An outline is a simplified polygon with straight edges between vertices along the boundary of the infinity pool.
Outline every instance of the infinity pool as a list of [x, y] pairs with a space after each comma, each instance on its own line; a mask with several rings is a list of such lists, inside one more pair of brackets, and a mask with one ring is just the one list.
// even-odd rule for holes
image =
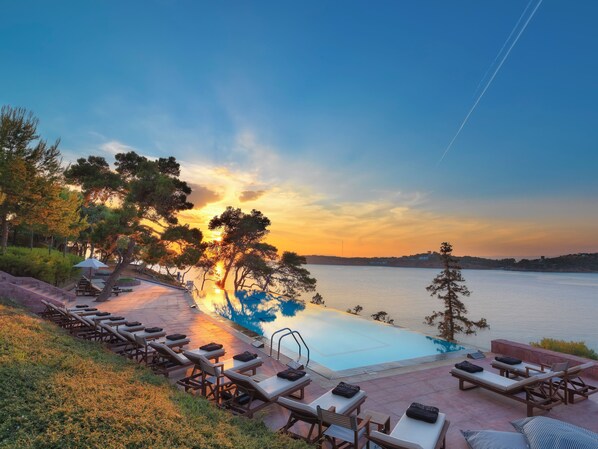
[[[311, 356], [310, 367], [316, 366], [330, 373], [360, 368], [360, 372], [372, 371], [430, 361], [445, 357], [449, 354], [464, 351], [465, 347], [401, 328], [376, 322], [336, 310], [269, 295], [261, 292], [250, 293], [240, 292], [234, 295], [220, 290], [215, 290], [202, 297], [195, 298], [200, 310], [221, 316], [257, 334], [268, 338], [279, 329], [287, 327], [299, 332], [309, 347]], [[292, 337], [288, 336], [281, 341], [282, 352], [289, 357], [297, 358], [297, 344]], [[305, 363], [306, 352], [304, 348], [301, 361]]]

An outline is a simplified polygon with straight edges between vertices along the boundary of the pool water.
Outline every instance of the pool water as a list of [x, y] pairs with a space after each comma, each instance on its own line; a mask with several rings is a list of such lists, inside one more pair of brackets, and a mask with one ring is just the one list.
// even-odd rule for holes
[[[382, 365], [386, 367], [401, 366], [438, 358], [465, 350], [465, 347], [402, 328], [377, 322], [336, 310], [279, 297], [260, 292], [238, 292], [234, 294], [215, 289], [200, 297], [195, 298], [200, 310], [221, 316], [257, 334], [268, 338], [279, 329], [287, 327], [300, 333], [310, 350], [310, 368], [314, 362], [327, 370], [335, 372], [365, 367], [374, 370]], [[297, 344], [292, 337], [284, 337], [281, 343], [282, 352], [291, 357], [297, 358]], [[305, 348], [302, 356], [306, 355]], [[275, 350], [277, 338], [274, 342]]]

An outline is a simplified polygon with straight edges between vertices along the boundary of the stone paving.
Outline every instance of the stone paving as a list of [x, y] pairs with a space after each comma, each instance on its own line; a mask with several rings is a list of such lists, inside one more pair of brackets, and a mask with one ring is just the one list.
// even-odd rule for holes
[[[451, 422], [447, 438], [447, 449], [467, 449], [467, 445], [459, 430], [491, 429], [513, 431], [509, 422], [526, 416], [525, 405], [485, 390], [477, 389], [462, 392], [458, 388], [458, 381], [449, 374], [453, 360], [425, 364], [366, 375], [344, 378], [342, 381], [359, 384], [368, 396], [363, 408], [390, 414], [392, 428], [412, 401], [439, 407]], [[143, 281], [132, 293], [122, 294], [98, 305], [99, 309], [140, 321], [145, 325], [162, 327], [169, 333], [182, 332], [191, 339], [191, 348], [213, 341], [223, 344], [229, 356], [248, 350], [259, 353], [265, 363], [258, 373], [272, 375], [284, 368], [283, 364], [269, 357], [266, 352], [257, 350], [249, 344], [249, 339], [229, 325], [225, 320], [213, 317], [191, 307], [193, 303], [185, 291]], [[560, 405], [546, 415], [563, 420], [598, 432], [598, 393], [589, 399], [572, 405]], [[276, 404], [256, 415], [272, 429], [277, 429], [284, 425], [288, 416], [287, 411]], [[306, 389], [306, 401], [310, 401], [337, 384], [339, 379], [332, 381], [310, 371], [313, 381]], [[488, 365], [493, 356], [478, 362], [488, 370], [495, 371]], [[92, 298], [79, 298], [78, 302], [91, 304]], [[173, 378], [183, 377], [184, 372], [180, 371]]]

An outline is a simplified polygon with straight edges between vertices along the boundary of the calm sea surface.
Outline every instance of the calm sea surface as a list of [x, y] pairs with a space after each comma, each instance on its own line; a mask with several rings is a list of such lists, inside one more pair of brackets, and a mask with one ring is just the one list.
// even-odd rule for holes
[[[472, 296], [464, 299], [471, 319], [486, 318], [492, 328], [479, 332], [477, 336], [459, 337], [459, 341], [489, 349], [491, 339], [503, 338], [527, 343], [545, 337], [572, 340], [583, 340], [593, 349], [598, 350], [598, 274], [579, 274], [515, 272], [488, 270], [462, 270]], [[442, 307], [441, 301], [430, 296], [425, 289], [440, 270], [434, 269], [307, 265], [308, 270], [318, 279], [318, 291], [323, 297], [328, 307], [344, 310], [359, 304], [364, 308], [360, 315], [367, 317], [380, 310], [386, 311], [395, 320], [395, 324], [435, 336], [435, 329], [423, 323], [424, 316]]]

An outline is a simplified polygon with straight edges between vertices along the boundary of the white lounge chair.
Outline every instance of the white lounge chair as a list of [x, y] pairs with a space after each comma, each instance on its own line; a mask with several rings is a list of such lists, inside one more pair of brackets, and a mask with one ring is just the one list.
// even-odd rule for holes
[[209, 399], [213, 399], [216, 403], [220, 403], [221, 395], [223, 391], [227, 390], [231, 383], [226, 381], [224, 371], [234, 371], [243, 374], [250, 372], [255, 375], [258, 367], [263, 364], [262, 358], [257, 357], [248, 361], [242, 361], [232, 358], [214, 363], [205, 357], [200, 355], [201, 383], [202, 395]]
[[[520, 380], [516, 380], [499, 375], [485, 370], [480, 372], [471, 373], [454, 367], [450, 372], [453, 377], [459, 378], [459, 388], [462, 390], [467, 390], [478, 387], [484, 388], [526, 404], [528, 416], [533, 416], [533, 409], [538, 408], [545, 410], [549, 410], [553, 407], [567, 400], [559, 390], [564, 389], [564, 371], [543, 373]], [[465, 383], [472, 384], [466, 387]]]
[[445, 448], [445, 438], [450, 423], [446, 418], [445, 413], [439, 413], [437, 421], [433, 424], [410, 418], [405, 413], [401, 418], [397, 424], [388, 435], [381, 432], [375, 431], [370, 432], [368, 439], [384, 449], [441, 449]]
[[[235, 384], [236, 388], [231, 398], [224, 403], [227, 406], [236, 412], [252, 417], [254, 413], [276, 402], [278, 398], [292, 395], [299, 394], [298, 398], [303, 400], [304, 394], [304, 388], [312, 381], [308, 373], [296, 381], [291, 381], [278, 377], [275, 375], [259, 382], [248, 376], [239, 373], [233, 370], [228, 370], [223, 373]], [[254, 406], [257, 402], [258, 406]]]
[[[321, 435], [315, 435], [312, 439], [312, 434], [315, 427], [319, 422], [317, 410], [318, 406], [325, 410], [332, 410], [341, 415], [349, 415], [355, 411], [359, 412], [361, 406], [368, 396], [362, 389], [353, 398], [348, 398], [334, 394], [330, 390], [311, 402], [306, 404], [287, 397], [281, 397], [277, 400], [278, 404], [287, 409], [291, 412], [286, 425], [280, 430], [295, 437], [303, 439], [309, 443], [313, 443], [319, 439]], [[310, 424], [309, 433], [305, 436], [291, 432], [290, 430], [297, 422], [304, 422]]]

